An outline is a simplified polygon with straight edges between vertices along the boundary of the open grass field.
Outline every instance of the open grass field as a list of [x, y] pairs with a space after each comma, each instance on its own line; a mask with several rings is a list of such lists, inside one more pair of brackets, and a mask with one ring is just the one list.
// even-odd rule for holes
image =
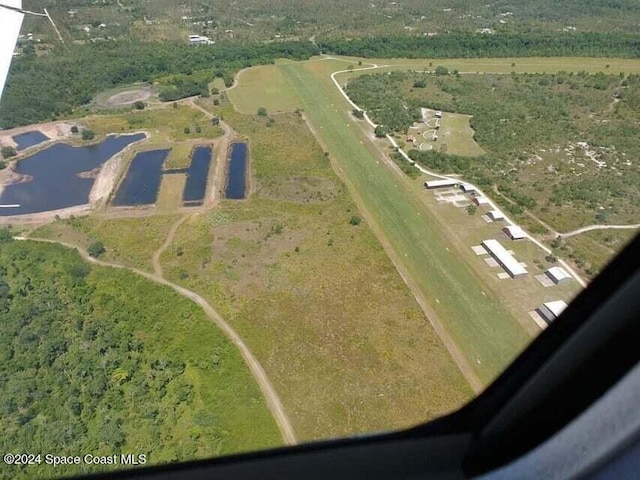
[[85, 118], [82, 123], [99, 135], [144, 130], [164, 141], [182, 141], [198, 139], [212, 139], [220, 137], [222, 133], [221, 127], [213, 126], [204, 113], [185, 105], [178, 105], [176, 109], [167, 104], [163, 106], [119, 115], [97, 115]]
[[117, 213], [106, 215], [98, 215], [59, 221], [41, 227], [32, 233], [35, 237], [72, 242], [86, 248], [93, 242], [98, 240], [103, 242], [107, 247], [107, 251], [104, 255], [105, 260], [121, 263], [148, 271], [153, 272], [153, 265], [151, 259], [151, 254], [161, 246], [172, 225], [179, 217], [174, 214], [164, 214], [135, 218], [120, 218]]
[[194, 147], [193, 143], [187, 142], [173, 142], [171, 145], [171, 149], [164, 165], [164, 170], [168, 169], [189, 168], [191, 161], [191, 155]]
[[278, 115], [270, 128], [262, 118], [241, 116], [225, 106], [221, 112], [227, 123], [250, 140], [256, 195], [244, 202], [225, 201], [216, 211], [192, 217], [179, 228], [172, 246], [161, 258], [165, 274], [208, 297], [235, 326], [259, 357], [282, 398], [299, 436], [305, 440], [406, 426], [451, 408], [472, 393], [365, 222], [353, 226], [349, 221], [358, 211], [303, 121], [297, 115]]
[[[313, 137], [305, 122], [295, 114], [277, 115], [271, 127], [263, 117], [238, 115], [229, 104], [218, 107], [208, 106], [250, 142], [255, 195], [244, 201], [225, 201], [216, 209], [191, 216], [177, 231], [173, 242], [160, 259], [166, 276], [203, 295], [240, 334], [263, 365], [284, 404], [299, 439], [308, 440], [410, 426], [458, 407], [472, 396], [472, 392], [365, 221], [350, 222], [359, 214], [347, 191]], [[118, 252], [118, 261], [136, 264], [149, 270], [151, 254], [158, 248], [174, 216], [150, 221], [145, 218], [118, 220], [93, 218], [81, 221], [76, 228], [105, 243], [108, 256]], [[127, 256], [121, 248], [128, 243], [136, 244], [136, 254]], [[149, 237], [140, 238], [141, 230]]]
[[[612, 74], [618, 74], [622, 72], [626, 74], [640, 73], [640, 59], [602, 58], [566, 57], [558, 57], [540, 58], [536, 57], [524, 58], [489, 58], [467, 59], [381, 59], [346, 57], [334, 56], [344, 64], [343, 70], [347, 70], [349, 65], [359, 68], [375, 65], [388, 67], [374, 70], [378, 72], [401, 70], [429, 71], [434, 70], [438, 66], [444, 66], [451, 71], [458, 70], [462, 73], [530, 73], [554, 73], [559, 71], [576, 72], [584, 71], [590, 73], [602, 72]], [[337, 76], [341, 82], [358, 75], [372, 72], [353, 72], [346, 72]], [[360, 67], [357, 62], [363, 62]]]
[[183, 192], [187, 176], [184, 174], [172, 174], [163, 176], [159, 192], [158, 194], [157, 207], [159, 211], [170, 211], [175, 210], [181, 207]]
[[[429, 149], [456, 155], [467, 156], [478, 156], [486, 153], [477, 143], [474, 138], [474, 132], [470, 125], [471, 116], [460, 114], [443, 112], [439, 130], [437, 132], [437, 140], [433, 140], [433, 129], [435, 118], [433, 118], [433, 110], [427, 124], [419, 123], [410, 128], [407, 132], [410, 136], [414, 137], [415, 141], [412, 148], [417, 148], [423, 150]], [[402, 140], [408, 137], [401, 135]]]
[[292, 87], [283, 75], [278, 65], [269, 65], [245, 70], [241, 73], [240, 80], [235, 88], [228, 91], [228, 97], [232, 100], [237, 111], [246, 114], [255, 114], [258, 108], [263, 106], [270, 113], [290, 112], [300, 107], [300, 103], [296, 97], [288, 94]]

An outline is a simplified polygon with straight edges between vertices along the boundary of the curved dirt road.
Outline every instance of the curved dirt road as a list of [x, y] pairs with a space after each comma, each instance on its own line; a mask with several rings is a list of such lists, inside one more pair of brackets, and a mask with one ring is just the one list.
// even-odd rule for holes
[[160, 260], [161, 256], [164, 252], [172, 243], [176, 232], [179, 227], [188, 219], [193, 215], [187, 214], [178, 219], [172, 226], [169, 231], [166, 237], [164, 242], [160, 248], [153, 253], [152, 260], [154, 271], [156, 276], [164, 278], [163, 271]]
[[171, 288], [182, 296], [198, 304], [204, 311], [211, 321], [216, 324], [239, 350], [245, 362], [259, 386], [282, 435], [283, 440], [286, 445], [295, 445], [297, 441], [292, 427], [281, 402], [275, 390], [261, 365], [241, 338], [235, 331], [204, 298], [192, 291], [171, 282], [156, 274], [151, 274], [135, 268], [99, 260], [90, 256], [87, 251], [79, 246], [59, 241], [37, 238], [14, 237], [18, 240], [27, 240], [61, 245], [78, 251], [84, 260], [100, 266], [125, 270], [132, 272], [154, 282]]

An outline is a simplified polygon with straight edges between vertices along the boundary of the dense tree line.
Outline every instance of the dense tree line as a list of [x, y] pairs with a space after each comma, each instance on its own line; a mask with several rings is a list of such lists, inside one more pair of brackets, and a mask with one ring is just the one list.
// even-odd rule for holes
[[[243, 381], [234, 373], [236, 353], [213, 332], [209, 323], [202, 319], [203, 328], [195, 322], [197, 307], [160, 287], [125, 272], [91, 267], [72, 250], [52, 245], [13, 241], [7, 230], [0, 229], [0, 423], [2, 427], [0, 450], [13, 453], [53, 453], [57, 455], [147, 453], [151, 462], [189, 460], [195, 457], [233, 451], [226, 441], [228, 425], [224, 426], [228, 399], [216, 400], [218, 386], [235, 379], [241, 400], [245, 387], [256, 390], [248, 374]], [[36, 465], [23, 469], [17, 466], [0, 465], [0, 477], [27, 478], [60, 476], [87, 471], [86, 466], [51, 469]], [[174, 333], [188, 329], [197, 332], [187, 354], [183, 343]], [[200, 369], [206, 370], [206, 382], [223, 382], [205, 392], [204, 380], [197, 388], [193, 382]], [[99, 472], [109, 467], [97, 465], [88, 469]], [[248, 449], [255, 439], [242, 439]], [[262, 437], [255, 445], [265, 444]], [[222, 367], [225, 372], [218, 381]]]
[[601, 33], [586, 32], [566, 34], [551, 33], [547, 34], [480, 34], [468, 33], [446, 34], [429, 37], [397, 36], [322, 41], [318, 44], [324, 53], [362, 57], [381, 58], [455, 58], [563, 56], [611, 57], [636, 58], [640, 56], [640, 38], [636, 35], [616, 33]]
[[[105, 42], [74, 47], [67, 51], [61, 48], [41, 57], [20, 57], [13, 62], [0, 110], [0, 127], [7, 128], [43, 121], [72, 113], [75, 108], [90, 102], [97, 93], [110, 88], [137, 82], [148, 82], [174, 75], [187, 76], [206, 72], [210, 81], [217, 76], [229, 83], [237, 70], [254, 65], [271, 63], [276, 58], [305, 59], [317, 53], [317, 47], [310, 42], [277, 42], [266, 44], [252, 44], [220, 43], [210, 48], [194, 48], [184, 44], [164, 43]], [[173, 89], [175, 94], [166, 96], [178, 98], [180, 94], [187, 95], [201, 90], [201, 77], [193, 84], [183, 77], [181, 85], [167, 83], [167, 92]]]

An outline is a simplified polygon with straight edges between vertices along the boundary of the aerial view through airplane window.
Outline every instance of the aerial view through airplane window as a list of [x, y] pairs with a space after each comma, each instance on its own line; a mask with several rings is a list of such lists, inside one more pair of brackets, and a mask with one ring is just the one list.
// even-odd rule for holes
[[415, 426], [459, 409], [489, 386], [522, 351], [553, 322], [640, 230], [640, 6], [636, 0], [477, 2], [469, 0], [234, 0], [0, 0], [0, 430], [0, 478], [51, 478], [210, 458]]

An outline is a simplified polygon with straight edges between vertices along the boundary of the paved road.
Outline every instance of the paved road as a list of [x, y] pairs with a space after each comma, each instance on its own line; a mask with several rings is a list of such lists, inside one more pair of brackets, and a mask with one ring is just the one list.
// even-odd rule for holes
[[78, 251], [85, 261], [101, 266], [125, 270], [132, 272], [154, 282], [171, 288], [182, 296], [198, 304], [204, 311], [211, 321], [217, 325], [239, 350], [244, 360], [259, 386], [264, 396], [268, 406], [280, 430], [284, 442], [288, 445], [293, 445], [297, 443], [294, 432], [280, 399], [262, 367], [243, 340], [235, 331], [204, 298], [192, 291], [171, 282], [156, 274], [152, 274], [135, 268], [96, 259], [90, 256], [87, 251], [76, 245], [59, 241], [37, 238], [16, 237], [15, 240], [27, 240], [61, 245]]

